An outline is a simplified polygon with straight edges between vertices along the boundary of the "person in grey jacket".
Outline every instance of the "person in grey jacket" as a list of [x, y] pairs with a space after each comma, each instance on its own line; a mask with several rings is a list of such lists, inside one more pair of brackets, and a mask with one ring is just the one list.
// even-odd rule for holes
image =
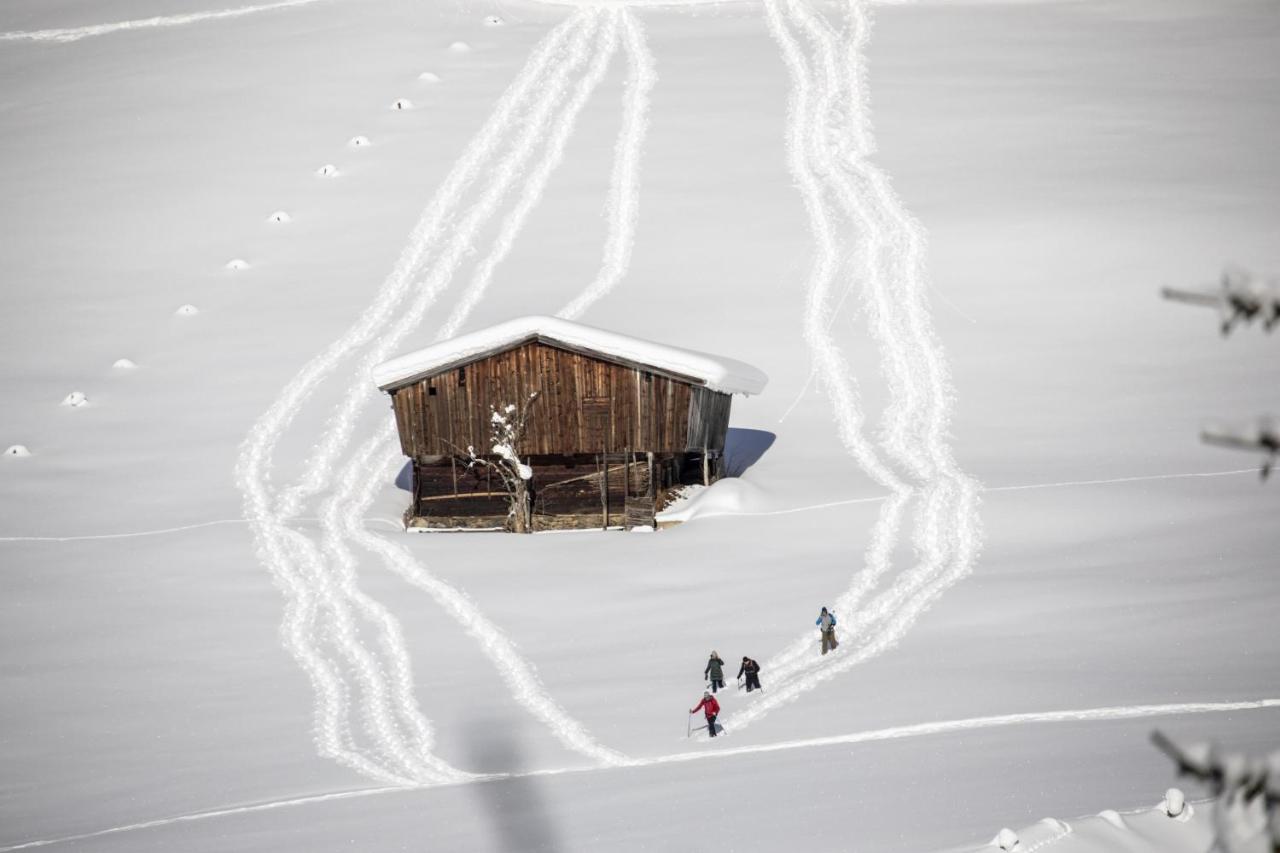
[[724, 681], [723, 669], [724, 661], [719, 657], [717, 652], [713, 650], [707, 665], [704, 670], [704, 677], [710, 681], [710, 688], [712, 693], [725, 686]]
[[838, 647], [835, 633], [836, 619], [835, 614], [830, 612], [824, 605], [815, 624], [820, 628], [821, 640], [821, 653], [824, 655]]

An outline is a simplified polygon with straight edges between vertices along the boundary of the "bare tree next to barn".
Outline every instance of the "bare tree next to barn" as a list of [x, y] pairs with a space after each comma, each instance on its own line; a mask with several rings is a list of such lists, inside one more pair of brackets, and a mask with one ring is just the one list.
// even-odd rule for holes
[[477, 453], [474, 446], [469, 445], [464, 453], [455, 453], [456, 458], [469, 470], [475, 467], [487, 468], [498, 474], [506, 491], [509, 505], [508, 528], [515, 533], [532, 533], [532, 497], [530, 491], [532, 468], [520, 461], [516, 449], [524, 437], [530, 413], [540, 393], [535, 391], [520, 405], [491, 406], [490, 424], [491, 452], [494, 458], [488, 458]]

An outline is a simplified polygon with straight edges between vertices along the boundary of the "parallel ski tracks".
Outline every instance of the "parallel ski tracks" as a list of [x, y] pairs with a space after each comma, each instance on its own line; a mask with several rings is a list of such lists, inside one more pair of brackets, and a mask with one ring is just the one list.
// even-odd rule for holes
[[[358, 587], [356, 549], [375, 555], [392, 572], [425, 591], [477, 641], [520, 703], [566, 747], [600, 764], [625, 764], [626, 756], [599, 744], [551, 698], [511, 641], [462, 593], [420, 566], [405, 547], [365, 532], [361, 514], [400, 463], [393, 422], [383, 416], [367, 439], [351, 450], [358, 428], [378, 399], [371, 370], [417, 329], [469, 259], [479, 236], [516, 196], [498, 224], [489, 253], [479, 262], [437, 339], [455, 335], [485, 296], [495, 271], [506, 257], [563, 156], [579, 115], [603, 78], [620, 43], [631, 66], [608, 204], [609, 232], [600, 271], [572, 303], [579, 312], [607, 293], [626, 271], [634, 238], [639, 161], [654, 73], [640, 23], [624, 9], [583, 8], [575, 12], [542, 41], [424, 211], [398, 261], [371, 304], [349, 330], [303, 367], [248, 433], [237, 467], [237, 478], [261, 558], [286, 596], [282, 640], [311, 679], [316, 700], [316, 739], [319, 752], [373, 779], [391, 785], [439, 784], [472, 778], [433, 756], [434, 733], [414, 694], [407, 644], [393, 615]], [[343, 363], [351, 364], [347, 386], [297, 479], [279, 489], [270, 485], [275, 450], [299, 409], [319, 387], [341, 373]], [[320, 500], [320, 533], [316, 541], [290, 525], [313, 500]], [[371, 632], [372, 646], [361, 638]]]
[[[737, 732], [827, 680], [894, 646], [932, 602], [971, 571], [982, 539], [977, 514], [978, 485], [955, 464], [945, 439], [953, 394], [945, 359], [928, 315], [924, 232], [893, 192], [886, 175], [869, 160], [873, 150], [864, 58], [870, 23], [863, 0], [848, 3], [848, 27], [843, 36], [803, 0], [765, 0], [767, 19], [794, 84], [788, 122], [788, 159], [809, 213], [817, 254], [808, 287], [805, 332], [818, 377], [830, 397], [840, 435], [850, 455], [870, 478], [890, 490], [871, 534], [863, 565], [833, 605], [843, 617], [840, 648], [826, 657], [816, 656], [814, 632], [807, 632], [766, 663], [771, 688], [746, 709], [725, 719], [728, 730]], [[864, 314], [880, 355], [882, 377], [890, 396], [873, 444], [862, 435], [864, 420], [848, 369], [829, 333], [830, 289], [844, 257], [843, 275], [861, 284]], [[908, 570], [891, 573], [902, 521], [909, 504], [915, 504], [913, 543], [917, 563]]]

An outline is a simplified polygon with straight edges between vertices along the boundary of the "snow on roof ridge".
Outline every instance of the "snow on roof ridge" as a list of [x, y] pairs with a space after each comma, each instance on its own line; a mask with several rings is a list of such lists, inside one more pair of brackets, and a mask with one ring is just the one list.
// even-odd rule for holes
[[373, 368], [373, 377], [381, 391], [404, 385], [438, 369], [474, 359], [535, 336], [625, 360], [645, 364], [661, 370], [700, 380], [713, 390], [729, 393], [752, 394], [761, 392], [767, 383], [767, 376], [758, 369], [739, 361], [649, 341], [549, 316], [531, 315], [516, 318], [394, 358]]

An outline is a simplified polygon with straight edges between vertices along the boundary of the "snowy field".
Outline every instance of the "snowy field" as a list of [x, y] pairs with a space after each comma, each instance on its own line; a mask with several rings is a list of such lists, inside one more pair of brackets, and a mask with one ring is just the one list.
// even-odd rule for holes
[[[1022, 851], [1170, 850], [1203, 848], [1203, 820], [1175, 823], [1152, 809], [1175, 779], [1149, 731], [1260, 751], [1280, 742], [1276, 483], [1259, 486], [1256, 459], [1198, 444], [1205, 419], [1247, 419], [1278, 406], [1277, 339], [1248, 328], [1221, 340], [1212, 313], [1159, 301], [1158, 288], [1208, 283], [1229, 260], [1262, 272], [1280, 271], [1280, 7], [1266, 0], [1177, 0], [809, 5], [787, 0], [672, 6], [300, 0], [222, 10], [207, 0], [9, 0], [0, 11], [0, 294], [0, 448], [21, 444], [31, 456], [0, 456], [0, 851], [719, 850], [978, 851], [1003, 826], [1024, 827]], [[770, 376], [763, 394], [734, 400], [732, 442], [746, 471], [695, 498], [686, 524], [654, 534], [404, 535], [390, 412], [368, 369], [386, 358], [523, 314], [547, 314], [746, 361]], [[764, 694], [721, 693], [725, 739], [685, 738], [710, 650], [761, 661]], [[812, 619], [831, 604], [844, 629], [839, 653], [820, 658]]]

